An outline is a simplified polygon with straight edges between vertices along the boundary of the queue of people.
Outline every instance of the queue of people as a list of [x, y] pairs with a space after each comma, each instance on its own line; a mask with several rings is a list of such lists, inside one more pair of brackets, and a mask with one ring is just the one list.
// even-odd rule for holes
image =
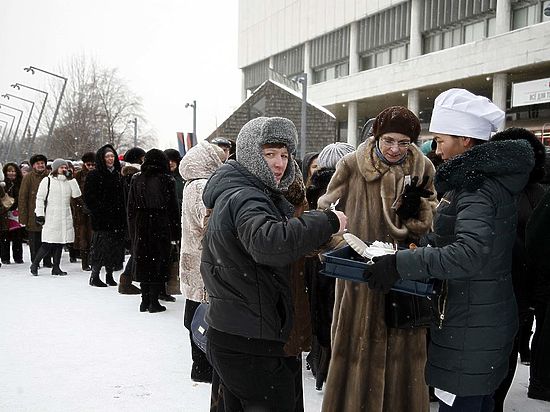
[[[32, 156], [25, 177], [20, 166], [10, 162], [3, 167], [5, 185], [0, 186], [0, 198], [16, 200], [0, 203], [1, 263], [10, 263], [10, 244], [14, 263], [22, 263], [22, 242], [26, 236], [31, 254], [30, 274], [38, 276], [40, 267], [51, 267], [52, 275], [64, 276], [59, 261], [64, 247], [70, 243], [82, 261], [82, 270], [91, 270], [89, 284], [94, 287], [117, 286], [120, 294], [141, 294], [140, 312], [158, 313], [167, 310], [158, 300], [174, 300], [166, 286], [176, 264], [185, 305], [182, 323], [189, 332], [192, 359], [191, 380], [212, 383], [211, 411], [304, 411], [301, 354], [309, 352], [307, 362], [319, 390], [324, 386], [323, 411], [429, 411], [431, 396], [441, 411], [501, 411], [514, 375], [522, 336], [530, 336], [529, 314], [537, 319], [531, 354], [529, 397], [550, 402], [549, 325], [548, 221], [550, 217], [548, 193], [539, 183], [545, 172], [545, 147], [526, 129], [501, 129], [505, 114], [488, 99], [458, 88], [442, 92], [435, 101], [429, 130], [436, 145], [427, 157], [417, 145], [421, 130], [419, 118], [405, 107], [395, 106], [381, 110], [357, 148], [339, 141], [316, 153], [307, 153], [300, 166], [296, 157], [297, 131], [292, 121], [281, 117], [255, 117], [243, 126], [234, 144], [225, 138], [200, 142], [182, 158], [178, 151], [132, 148], [123, 156], [124, 166], [112, 144], [82, 156], [82, 167], [73, 177], [68, 161], [56, 158], [47, 171], [47, 159], [39, 154]], [[364, 274], [364, 284], [320, 275], [323, 253], [343, 246], [346, 230], [364, 240], [394, 243], [397, 253], [375, 257]], [[430, 327], [404, 327], [393, 324], [387, 316], [390, 289], [399, 280], [440, 280], [442, 289], [434, 301]], [[192, 325], [202, 303], [206, 305], [206, 349], [194, 342]], [[131, 255], [124, 269], [125, 249]], [[123, 270], [117, 283], [113, 272]], [[104, 267], [105, 283], [99, 276]]]

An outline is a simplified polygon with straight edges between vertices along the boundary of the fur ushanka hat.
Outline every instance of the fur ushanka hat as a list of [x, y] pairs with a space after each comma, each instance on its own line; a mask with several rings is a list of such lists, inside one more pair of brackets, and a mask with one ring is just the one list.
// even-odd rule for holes
[[407, 108], [400, 106], [393, 106], [385, 109], [377, 115], [374, 121], [372, 130], [375, 138], [377, 139], [385, 133], [400, 133], [409, 137], [412, 143], [415, 143], [420, 133], [421, 129], [420, 122], [417, 116]]
[[[280, 117], [259, 117], [251, 120], [243, 126], [237, 137], [236, 146], [236, 157], [237, 161], [269, 187], [273, 189], [286, 190], [294, 180], [295, 168], [294, 158], [297, 139], [297, 131], [293, 122], [288, 119]], [[275, 178], [267, 163], [262, 156], [262, 146], [268, 144], [280, 144], [285, 145], [290, 155], [287, 167], [278, 186]]]

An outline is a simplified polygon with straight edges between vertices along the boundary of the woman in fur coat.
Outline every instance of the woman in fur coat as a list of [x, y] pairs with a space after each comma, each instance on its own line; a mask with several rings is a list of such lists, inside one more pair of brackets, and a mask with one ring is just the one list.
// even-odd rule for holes
[[[434, 167], [414, 144], [420, 132], [419, 119], [405, 107], [390, 107], [381, 112], [374, 121], [373, 136], [358, 146], [356, 151], [345, 156], [338, 164], [325, 194], [318, 201], [319, 208], [326, 208], [339, 199], [338, 207], [348, 216], [348, 230], [363, 240], [407, 244], [415, 241], [430, 230], [436, 204], [433, 186]], [[367, 412], [398, 411], [429, 412], [428, 388], [423, 377], [426, 358], [426, 330], [422, 328], [408, 329], [387, 328], [384, 317], [385, 296], [369, 289], [367, 285], [337, 279], [332, 329], [332, 357], [329, 369], [322, 410], [326, 412], [339, 411], [363, 411]], [[425, 187], [433, 192], [429, 197], [418, 197], [411, 202], [403, 201], [399, 208], [394, 205], [409, 178], [427, 179]]]
[[2, 234], [0, 242], [1, 256], [2, 263], [10, 263], [10, 242], [12, 248], [14, 263], [23, 263], [23, 251], [22, 244], [25, 228], [18, 223], [18, 201], [19, 191], [23, 176], [17, 164], [11, 162], [4, 164], [3, 171], [5, 178], [5, 185], [4, 189], [6, 193], [14, 199], [14, 202], [5, 215], [0, 216], [0, 219], [6, 219], [7, 226], [7, 230], [2, 230]]
[[166, 307], [159, 304], [158, 297], [169, 274], [171, 243], [180, 239], [181, 231], [178, 206], [174, 179], [169, 173], [168, 159], [162, 151], [157, 149], [151, 149], [146, 155], [140, 171], [133, 176], [128, 196], [128, 227], [132, 249], [133, 265], [132, 270], [133, 280], [140, 282], [142, 298], [140, 309], [141, 313], [147, 311], [151, 313], [165, 311]]
[[180, 265], [180, 276], [181, 290], [186, 299], [184, 314], [184, 325], [190, 332], [191, 353], [193, 362], [191, 372], [191, 380], [211, 382], [212, 378], [212, 368], [205, 355], [193, 342], [191, 331], [191, 321], [200, 302], [207, 300], [204, 284], [200, 272], [201, 250], [201, 242], [205, 231], [207, 210], [202, 200], [203, 191], [209, 177], [222, 165], [225, 158], [225, 153], [221, 148], [206, 141], [201, 141], [189, 151], [181, 161], [179, 167], [179, 172], [186, 182], [183, 191], [182, 211], [181, 222], [182, 227]]

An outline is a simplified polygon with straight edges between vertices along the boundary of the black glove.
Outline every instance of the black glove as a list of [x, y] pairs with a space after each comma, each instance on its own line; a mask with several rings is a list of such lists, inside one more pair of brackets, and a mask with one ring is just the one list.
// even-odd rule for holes
[[45, 216], [36, 216], [35, 219], [36, 223], [41, 226], [45, 224]]
[[429, 180], [429, 176], [424, 176], [421, 184], [418, 184], [419, 176], [415, 176], [411, 179], [411, 183], [406, 185], [400, 199], [401, 203], [399, 207], [397, 208], [396, 213], [402, 220], [413, 218], [418, 218], [421, 204], [421, 198], [429, 198], [434, 194], [425, 188]]
[[375, 291], [380, 292], [385, 294], [389, 292], [391, 288], [400, 277], [396, 265], [396, 254], [390, 254], [373, 258], [374, 264], [369, 266], [369, 268], [365, 270], [363, 276], [368, 282], [369, 288]]
[[71, 179], [72, 177], [72, 171], [68, 169], [64, 171], [64, 175], [65, 175], [67, 179]]

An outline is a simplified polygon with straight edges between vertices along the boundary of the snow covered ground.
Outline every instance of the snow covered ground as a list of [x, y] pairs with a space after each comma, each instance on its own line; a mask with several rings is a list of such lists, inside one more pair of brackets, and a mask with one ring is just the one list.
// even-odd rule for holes
[[[88, 286], [89, 272], [81, 272], [79, 263], [68, 263], [68, 255], [64, 252], [62, 268], [70, 273], [65, 277], [52, 277], [49, 269], [40, 269], [38, 278], [31, 276], [28, 271], [29, 263], [4, 265], [0, 269], [0, 411], [167, 411], [204, 412], [209, 410], [210, 385], [193, 383], [189, 378], [191, 362], [187, 331], [182, 326], [183, 297], [179, 296], [176, 303], [165, 303], [169, 310], [158, 314], [140, 313], [138, 309], [140, 296], [118, 295], [116, 287], [94, 288]], [[528, 377], [528, 368], [520, 364], [506, 406], [507, 411], [535, 412], [550, 411], [550, 403], [531, 400], [526, 397]], [[323, 395], [314, 389], [314, 380], [309, 371], [304, 371], [304, 386], [307, 412], [319, 412]], [[437, 404], [432, 403], [432, 411], [437, 411]], [[24, 262], [30, 261], [27, 254]]]

